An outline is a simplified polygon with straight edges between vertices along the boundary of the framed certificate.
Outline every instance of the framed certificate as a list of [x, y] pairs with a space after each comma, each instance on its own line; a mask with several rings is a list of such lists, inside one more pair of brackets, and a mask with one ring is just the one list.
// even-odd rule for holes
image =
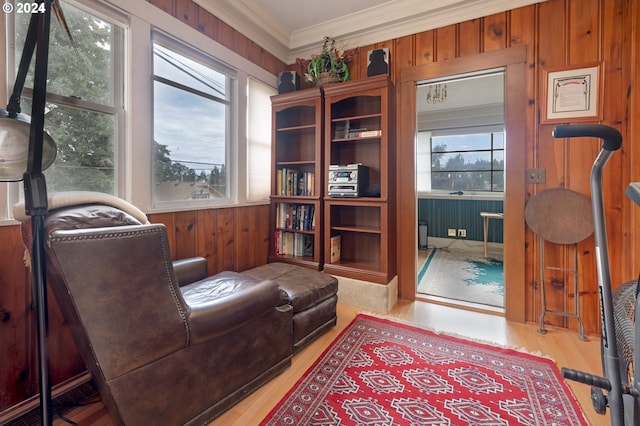
[[602, 80], [602, 63], [591, 63], [587, 64], [544, 70], [544, 79], [545, 89], [543, 93], [543, 111], [541, 119], [542, 123], [598, 121], [602, 120], [602, 98], [601, 94]]

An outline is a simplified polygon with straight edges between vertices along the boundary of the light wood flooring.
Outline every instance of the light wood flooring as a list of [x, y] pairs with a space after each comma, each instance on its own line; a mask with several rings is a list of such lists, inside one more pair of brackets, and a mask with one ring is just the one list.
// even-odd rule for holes
[[[400, 300], [388, 316], [442, 332], [452, 333], [474, 339], [511, 347], [515, 347], [546, 355], [554, 359], [560, 367], [564, 366], [600, 374], [600, 356], [599, 337], [591, 335], [588, 342], [581, 341], [575, 332], [548, 327], [548, 333], [544, 335], [537, 333], [537, 324], [521, 324], [508, 322], [501, 316], [462, 310], [430, 303], [404, 301]], [[338, 325], [294, 357], [291, 367], [214, 421], [211, 425], [237, 426], [246, 426], [257, 425], [271, 410], [337, 336], [353, 319], [361, 309], [338, 304]], [[86, 425], [111, 425], [112, 423], [104, 407], [100, 402], [75, 409], [66, 415], [81, 426]], [[588, 386], [567, 382], [584, 410], [590, 425], [610, 425], [609, 417], [597, 415], [592, 408]], [[54, 419], [54, 425], [59, 426], [68, 424], [59, 419]]]

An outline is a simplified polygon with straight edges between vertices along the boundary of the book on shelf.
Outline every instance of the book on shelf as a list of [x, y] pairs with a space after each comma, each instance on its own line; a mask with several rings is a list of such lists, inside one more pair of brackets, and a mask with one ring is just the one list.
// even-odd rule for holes
[[362, 138], [369, 137], [378, 137], [382, 135], [382, 131], [380, 130], [370, 130], [366, 131], [362, 131], [357, 133], [356, 137]]
[[374, 137], [378, 137], [382, 135], [382, 131], [380, 130], [355, 129], [351, 130], [353, 131], [349, 131], [348, 136], [350, 138], [361, 138]]
[[277, 203], [276, 206], [276, 227], [282, 229], [299, 230], [310, 231], [315, 229], [315, 206], [306, 204]]
[[338, 122], [335, 127], [334, 138], [339, 139], [347, 138], [350, 130], [350, 122], [351, 121], [347, 120], [346, 121]]
[[337, 236], [332, 236], [330, 240], [330, 263], [336, 263], [340, 261], [341, 251], [341, 236], [339, 235], [335, 235]]
[[275, 233], [275, 244], [274, 251], [276, 255], [285, 255], [305, 257], [313, 257], [314, 253], [314, 236], [311, 234], [302, 234], [281, 230], [277, 230]]
[[296, 169], [280, 168], [276, 172], [276, 195], [285, 196], [315, 196], [315, 176], [314, 172], [302, 172]]

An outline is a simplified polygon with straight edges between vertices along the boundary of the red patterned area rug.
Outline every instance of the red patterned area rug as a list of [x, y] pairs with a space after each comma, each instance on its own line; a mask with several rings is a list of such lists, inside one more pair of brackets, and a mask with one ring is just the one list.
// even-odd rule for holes
[[404, 324], [360, 314], [338, 337], [261, 424], [266, 425], [403, 425], [587, 425], [585, 416], [552, 360], [515, 350], [487, 345], [438, 334]]

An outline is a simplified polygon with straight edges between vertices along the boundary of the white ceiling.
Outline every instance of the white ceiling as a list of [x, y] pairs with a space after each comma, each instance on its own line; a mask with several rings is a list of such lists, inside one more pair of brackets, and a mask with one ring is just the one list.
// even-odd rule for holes
[[336, 39], [339, 46], [347, 48], [367, 45], [493, 14], [541, 2], [547, 0], [312, 0], [193, 0], [198, 4], [286, 63], [293, 63], [297, 57], [308, 57], [311, 52], [317, 52], [325, 35]]

